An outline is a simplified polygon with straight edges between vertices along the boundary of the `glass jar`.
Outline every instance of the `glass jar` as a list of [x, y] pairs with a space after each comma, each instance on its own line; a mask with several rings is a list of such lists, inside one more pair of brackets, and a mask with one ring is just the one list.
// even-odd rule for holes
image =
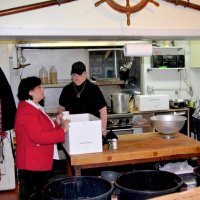
[[55, 67], [56, 66], [51, 66], [49, 73], [50, 80], [50, 84], [56, 84], [57, 82], [57, 71]]
[[49, 83], [48, 76], [48, 72], [44, 66], [42, 66], [39, 72], [39, 77], [41, 80], [41, 84], [48, 84]]

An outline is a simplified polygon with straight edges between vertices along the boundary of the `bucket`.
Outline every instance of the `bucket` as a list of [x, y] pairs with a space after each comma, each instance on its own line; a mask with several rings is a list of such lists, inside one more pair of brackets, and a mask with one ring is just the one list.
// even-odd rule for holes
[[155, 197], [180, 191], [181, 187], [183, 183], [182, 178], [177, 175], [170, 172], [154, 170], [139, 170], [141, 171], [136, 171], [127, 173], [120, 176], [115, 182], [115, 186], [120, 190], [119, 195], [119, 200], [141, 200]]
[[198, 166], [194, 168], [193, 171], [196, 177], [197, 185], [198, 186], [200, 186], [200, 166]]
[[44, 187], [43, 192], [43, 199], [46, 200], [76, 200], [80, 199], [83, 200], [87, 199], [88, 200], [111, 200], [111, 196], [113, 189], [113, 185], [108, 181], [104, 179], [96, 177], [90, 176], [79, 176], [81, 177], [71, 176], [73, 177], [68, 177], [60, 179], [58, 179], [49, 183]]

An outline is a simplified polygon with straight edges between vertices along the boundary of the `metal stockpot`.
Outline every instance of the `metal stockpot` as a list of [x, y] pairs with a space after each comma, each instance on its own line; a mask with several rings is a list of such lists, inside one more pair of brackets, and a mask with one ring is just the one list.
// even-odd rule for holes
[[115, 93], [111, 95], [110, 98], [112, 102], [111, 104], [112, 106], [112, 112], [115, 113], [119, 114], [124, 113], [128, 113], [129, 111], [129, 102], [130, 98], [129, 94], [123, 93]]

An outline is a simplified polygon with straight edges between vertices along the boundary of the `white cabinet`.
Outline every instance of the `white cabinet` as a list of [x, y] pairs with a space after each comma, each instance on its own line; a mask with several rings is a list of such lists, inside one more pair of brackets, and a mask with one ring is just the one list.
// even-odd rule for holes
[[191, 41], [189, 42], [190, 46], [190, 67], [193, 68], [200, 68], [200, 40], [193, 40], [195, 41]]

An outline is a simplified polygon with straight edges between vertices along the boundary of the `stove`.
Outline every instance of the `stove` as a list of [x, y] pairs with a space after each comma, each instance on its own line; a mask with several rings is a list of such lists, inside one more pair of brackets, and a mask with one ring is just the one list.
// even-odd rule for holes
[[115, 132], [117, 134], [128, 134], [133, 133], [133, 114], [131, 113], [116, 114], [108, 113], [107, 120], [107, 131], [111, 130]]

